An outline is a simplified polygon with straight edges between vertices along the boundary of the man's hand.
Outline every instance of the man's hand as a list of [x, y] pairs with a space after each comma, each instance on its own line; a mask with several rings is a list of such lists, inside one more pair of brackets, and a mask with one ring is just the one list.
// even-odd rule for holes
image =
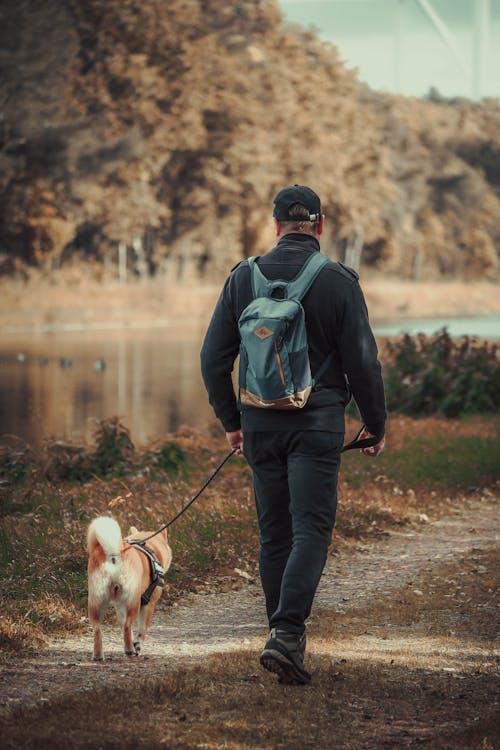
[[[385, 436], [379, 442], [374, 445], [370, 447], [362, 448], [360, 452], [361, 452], [365, 455], [372, 457], [376, 457], [381, 453], [385, 446]], [[375, 437], [365, 429], [364, 429], [359, 437], [361, 439]]]
[[226, 438], [231, 448], [232, 449], [236, 449], [236, 454], [240, 455], [242, 453], [243, 443], [243, 434], [241, 429], [233, 432], [226, 432]]

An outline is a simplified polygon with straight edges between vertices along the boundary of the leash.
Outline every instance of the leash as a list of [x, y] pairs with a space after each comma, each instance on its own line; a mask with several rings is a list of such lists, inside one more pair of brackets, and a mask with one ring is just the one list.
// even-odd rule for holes
[[[215, 469], [200, 489], [178, 513], [166, 523], [147, 537], [141, 540], [126, 540], [130, 543], [143, 547], [145, 543], [165, 530], [178, 520], [191, 506], [198, 498], [213, 480], [226, 463], [238, 449], [234, 448], [229, 452]], [[374, 437], [359, 439], [364, 429], [364, 425], [352, 441], [344, 445], [340, 451], [343, 452], [358, 448], [364, 448], [373, 446], [378, 442], [378, 438]]]
[[133, 540], [134, 545], [144, 546], [146, 542], [159, 534], [170, 526], [182, 516], [198, 498], [208, 486], [226, 463], [236, 451], [236, 447], [230, 451], [212, 473], [201, 488], [181, 510], [171, 519], [155, 532], [140, 541]]
[[363, 425], [353, 440], [342, 447], [341, 453], [354, 449], [359, 448], [361, 449], [374, 446], [379, 442], [380, 438], [373, 436], [369, 438], [364, 438], [360, 439], [360, 436], [365, 428]]
[[[153, 538], [169, 527], [183, 515], [199, 497], [212, 481], [226, 463], [238, 449], [234, 448], [228, 453], [208, 478], [200, 489], [178, 513], [166, 523], [157, 530], [145, 538], [140, 540], [125, 540], [127, 543], [136, 548], [146, 555], [150, 563], [151, 577], [151, 582], [146, 590], [141, 597], [141, 607], [146, 606], [149, 602], [152, 594], [157, 586], [163, 587], [165, 582], [164, 580], [165, 572], [153, 550], [146, 547], [146, 542]], [[376, 444], [378, 440], [376, 437], [360, 439], [360, 436], [364, 429], [364, 425], [353, 440], [342, 447], [341, 452], [357, 448], [369, 447]]]
[[143, 539], [139, 540], [127, 539], [127, 543], [144, 553], [148, 559], [150, 564], [151, 582], [146, 590], [141, 596], [141, 608], [145, 606], [149, 603], [151, 596], [157, 586], [163, 587], [165, 583], [165, 572], [161, 564], [153, 550], [146, 547], [146, 542], [159, 534], [173, 524], [177, 519], [183, 515], [202, 493], [237, 449], [235, 448], [230, 451], [212, 473], [202, 487], [180, 511], [171, 519], [155, 532]]

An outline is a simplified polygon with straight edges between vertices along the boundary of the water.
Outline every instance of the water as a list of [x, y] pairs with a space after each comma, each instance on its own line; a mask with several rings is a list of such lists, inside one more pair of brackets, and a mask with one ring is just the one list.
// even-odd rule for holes
[[445, 326], [452, 337], [459, 337], [463, 335], [475, 336], [491, 340], [500, 340], [500, 314], [481, 317], [459, 317], [447, 319], [415, 319], [400, 321], [382, 321], [373, 327], [376, 336], [384, 337], [400, 335], [406, 333], [413, 335], [420, 333], [431, 335]]
[[[171, 326], [162, 328], [77, 331], [25, 334], [0, 334], [0, 442], [5, 442], [9, 434], [35, 445], [48, 438], [62, 439], [78, 443], [90, 440], [99, 421], [116, 415], [129, 430], [134, 444], [140, 446], [174, 432], [183, 424], [207, 434], [215, 421], [201, 378], [199, 367], [199, 352], [204, 332], [202, 328]], [[500, 315], [479, 318], [459, 318], [444, 320], [394, 321], [373, 326], [378, 337], [421, 332], [431, 334], [446, 325], [451, 335], [476, 335], [492, 339], [500, 339]]]
[[175, 431], [182, 423], [206, 432], [214, 419], [199, 372], [199, 355], [203, 330], [160, 329], [71, 332], [0, 337], [0, 441], [6, 442], [5, 435], [15, 435], [30, 443], [37, 444], [48, 437], [79, 442], [91, 439], [99, 420], [115, 416], [129, 429], [134, 444], [141, 445]]

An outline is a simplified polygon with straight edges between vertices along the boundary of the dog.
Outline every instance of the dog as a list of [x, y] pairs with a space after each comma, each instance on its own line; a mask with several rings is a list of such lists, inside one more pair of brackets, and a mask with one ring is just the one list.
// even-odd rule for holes
[[[130, 527], [128, 539], [123, 539], [118, 523], [110, 517], [102, 516], [92, 520], [87, 532], [88, 562], [88, 614], [94, 633], [93, 660], [103, 661], [103, 654], [101, 624], [108, 607], [113, 605], [123, 629], [124, 653], [128, 655], [139, 655], [157, 603], [162, 593], [163, 577], [171, 565], [172, 555], [165, 530], [151, 538], [142, 548], [133, 542], [143, 540], [153, 532], [140, 532], [134, 527]], [[136, 636], [135, 641], [132, 633], [136, 625]]]

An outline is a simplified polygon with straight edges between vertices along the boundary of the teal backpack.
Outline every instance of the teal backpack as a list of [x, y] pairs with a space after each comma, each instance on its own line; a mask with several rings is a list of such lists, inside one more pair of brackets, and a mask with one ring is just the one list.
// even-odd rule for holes
[[[239, 396], [241, 405], [269, 409], [290, 409], [301, 408], [306, 404], [315, 383], [331, 361], [331, 355], [327, 358], [313, 379], [310, 367], [304, 310], [301, 301], [321, 269], [328, 261], [327, 257], [315, 251], [306, 262], [297, 277], [290, 281], [267, 279], [260, 270], [254, 257], [247, 258], [251, 274], [253, 299], [242, 312], [238, 321], [240, 335]], [[283, 289], [283, 298], [272, 297], [275, 289]]]

